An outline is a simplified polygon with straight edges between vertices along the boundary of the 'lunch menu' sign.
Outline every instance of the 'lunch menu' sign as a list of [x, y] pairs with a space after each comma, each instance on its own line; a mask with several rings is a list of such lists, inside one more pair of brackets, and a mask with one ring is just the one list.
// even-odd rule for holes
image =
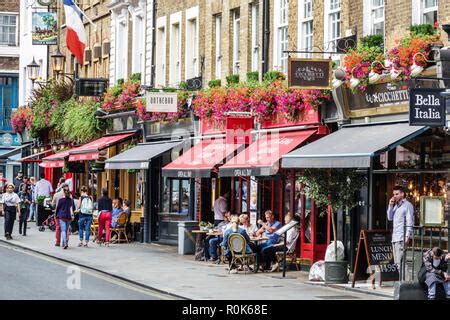
[[422, 88], [418, 89], [414, 88], [410, 88], [410, 97], [409, 124], [412, 126], [420, 126], [424, 125], [429, 126], [445, 127], [446, 109], [446, 100], [441, 94], [445, 89], [438, 89]]
[[331, 59], [311, 59], [289, 58], [288, 63], [288, 86], [292, 88], [305, 89], [331, 89], [332, 69], [332, 64]]

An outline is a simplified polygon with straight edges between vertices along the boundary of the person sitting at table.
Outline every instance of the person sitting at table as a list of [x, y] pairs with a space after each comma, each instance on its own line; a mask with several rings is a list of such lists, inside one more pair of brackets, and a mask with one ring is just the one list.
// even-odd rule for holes
[[246, 214], [241, 214], [239, 217], [239, 221], [241, 226], [244, 228], [247, 233], [249, 237], [251, 237], [255, 236], [258, 229], [256, 225], [250, 223], [250, 219], [248, 215]]
[[257, 237], [263, 236], [269, 239], [258, 246], [256, 251], [258, 254], [257, 260], [258, 262], [258, 267], [260, 262], [263, 258], [262, 256], [262, 252], [265, 248], [277, 243], [278, 243], [279, 239], [279, 235], [275, 233], [281, 226], [280, 222], [275, 220], [273, 212], [268, 209], [265, 213], [266, 222], [264, 222], [260, 218], [257, 223], [261, 225], [261, 227], [256, 233]]
[[215, 235], [207, 235], [205, 242], [205, 255], [206, 259], [213, 262], [218, 260], [218, 256], [217, 252], [219, 244], [222, 240], [222, 236], [226, 230], [230, 222], [231, 214], [230, 210], [224, 214], [224, 220], [217, 225], [212, 231]]
[[[253, 253], [253, 252], [250, 246], [250, 239], [248, 234], [243, 226], [239, 226], [239, 224], [240, 216], [234, 216], [231, 218], [230, 227], [225, 231], [221, 245], [223, 248], [225, 257], [226, 257], [230, 265], [232, 259], [232, 255], [230, 249], [228, 245], [228, 240], [231, 234], [235, 233], [239, 233], [240, 234], [245, 238], [246, 242], [246, 254], [250, 254]], [[232, 270], [235, 269], [235, 266], [232, 266]]]
[[119, 215], [119, 214], [123, 212], [121, 200], [119, 199], [114, 199], [112, 202], [113, 208], [112, 215], [111, 226], [112, 228], [116, 228], [118, 226], [117, 219]]
[[[278, 263], [276, 259], [276, 252], [283, 252], [286, 247], [286, 252], [293, 252], [299, 235], [299, 231], [298, 224], [287, 231], [286, 246], [284, 246], [284, 242], [271, 245], [264, 248], [261, 252], [262, 259], [260, 263], [265, 263], [264, 269], [266, 270], [270, 269], [271, 264], [273, 263], [271, 270], [271, 272], [275, 272], [279, 267]], [[292, 213], [289, 212], [285, 217], [285, 224], [290, 223], [293, 219], [298, 221], [298, 216], [294, 217]]]

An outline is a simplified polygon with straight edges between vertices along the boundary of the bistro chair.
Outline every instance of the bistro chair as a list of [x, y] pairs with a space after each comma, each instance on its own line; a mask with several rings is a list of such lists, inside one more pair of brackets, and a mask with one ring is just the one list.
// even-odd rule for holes
[[93, 242], [97, 241], [98, 227], [98, 218], [93, 218], [93, 220], [90, 227], [91, 237], [92, 235], [92, 240]]
[[[294, 240], [295, 245], [292, 246], [290, 250], [286, 252], [286, 259], [287, 265], [290, 265], [295, 264], [297, 271], [300, 271], [299, 266], [299, 260], [297, 259], [295, 250], [298, 238], [299, 238], [299, 234], [298, 233], [296, 237]], [[284, 251], [279, 251], [275, 253], [276, 257], [276, 258], [278, 265], [277, 271], [279, 271], [284, 259]], [[285, 241], [281, 242], [281, 246], [284, 246], [284, 242]]]
[[231, 272], [231, 268], [233, 264], [240, 265], [244, 266], [245, 273], [247, 273], [247, 269], [249, 269], [249, 265], [252, 264], [254, 265], [254, 270], [256, 270], [256, 253], [246, 254], [246, 247], [247, 243], [245, 239], [240, 233], [234, 233], [229, 236], [228, 240], [228, 244], [232, 257], [231, 261], [229, 264], [229, 273]]
[[[110, 239], [113, 232], [117, 233], [118, 238], [110, 243], [119, 243], [122, 241], [129, 242], [126, 232], [126, 227], [128, 219], [126, 214], [127, 213], [123, 212], [117, 216], [117, 227], [113, 228], [110, 229]], [[121, 235], [125, 235], [124, 236], [125, 239], [121, 239]]]

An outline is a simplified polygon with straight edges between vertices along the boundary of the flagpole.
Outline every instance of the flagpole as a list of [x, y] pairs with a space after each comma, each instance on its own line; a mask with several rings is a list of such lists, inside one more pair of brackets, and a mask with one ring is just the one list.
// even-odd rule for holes
[[84, 13], [85, 12], [81, 10], [75, 2], [73, 2], [74, 4], [81, 13], [92, 26], [93, 24], [94, 30], [95, 32], [97, 29], [97, 25]]

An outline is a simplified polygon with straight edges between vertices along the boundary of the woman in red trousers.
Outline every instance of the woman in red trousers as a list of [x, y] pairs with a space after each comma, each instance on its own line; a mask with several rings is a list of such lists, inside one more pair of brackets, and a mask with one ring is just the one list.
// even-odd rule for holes
[[98, 244], [101, 245], [102, 236], [103, 234], [103, 230], [106, 229], [105, 241], [105, 245], [109, 247], [110, 235], [110, 229], [112, 218], [112, 200], [108, 196], [108, 191], [106, 188], [102, 188], [102, 197], [98, 199], [97, 208], [99, 213], [98, 224]]

